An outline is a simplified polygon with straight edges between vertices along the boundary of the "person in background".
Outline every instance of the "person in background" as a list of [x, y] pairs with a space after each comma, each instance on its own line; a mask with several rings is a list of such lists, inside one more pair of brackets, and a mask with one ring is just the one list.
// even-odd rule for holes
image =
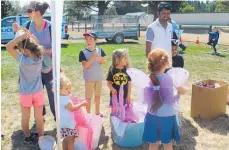
[[218, 43], [219, 35], [219, 31], [214, 25], [212, 28], [212, 32], [208, 32], [209, 36], [210, 37], [208, 42], [207, 43], [207, 44], [212, 46], [216, 55], [218, 55], [217, 48], [216, 50], [216, 46]]
[[171, 44], [172, 42], [172, 66], [175, 67], [179, 67], [183, 68], [184, 66], [184, 61], [183, 57], [178, 54], [178, 47], [176, 42], [172, 41]]
[[96, 41], [97, 37], [95, 33], [93, 32], [87, 32], [89, 33], [84, 33], [83, 36], [85, 37], [86, 47], [86, 48], [81, 51], [80, 50], [79, 58], [79, 62], [81, 62], [83, 67], [83, 72], [85, 83], [85, 96], [88, 100], [88, 104], [87, 107], [86, 105], [87, 113], [91, 113], [91, 100], [94, 95], [95, 105], [95, 114], [101, 116], [99, 117], [103, 117], [103, 114], [100, 113], [100, 101], [102, 90], [103, 70], [102, 66], [105, 62], [105, 57], [106, 55], [102, 49], [96, 45]]

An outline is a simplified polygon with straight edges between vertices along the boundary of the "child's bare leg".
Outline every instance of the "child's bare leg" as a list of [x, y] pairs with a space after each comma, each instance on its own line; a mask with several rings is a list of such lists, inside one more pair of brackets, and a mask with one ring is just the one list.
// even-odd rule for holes
[[149, 150], [158, 150], [159, 146], [159, 142], [155, 142], [157, 143], [150, 143], [149, 146]]
[[100, 96], [95, 96], [95, 114], [98, 114], [96, 115], [100, 114]]
[[67, 146], [68, 150], [74, 150], [74, 143], [75, 137], [73, 136], [69, 136], [65, 139], [67, 139]]
[[163, 144], [164, 148], [164, 150], [173, 150], [173, 148], [172, 143], [168, 143], [170, 144]]
[[43, 106], [38, 106], [40, 107], [34, 107], [34, 115], [36, 124], [38, 131], [39, 136], [43, 136], [44, 134], [44, 127], [43, 114], [42, 116], [43, 112]]
[[67, 142], [67, 138], [64, 138], [62, 144], [63, 150], [68, 150], [68, 148], [67, 145], [68, 147]]
[[88, 102], [88, 104], [86, 106], [87, 113], [91, 113], [91, 98], [87, 98]]
[[28, 137], [29, 136], [30, 136], [29, 126], [30, 114], [30, 107], [25, 107], [21, 106], [21, 110], [22, 114], [21, 123], [24, 134], [24, 135]]

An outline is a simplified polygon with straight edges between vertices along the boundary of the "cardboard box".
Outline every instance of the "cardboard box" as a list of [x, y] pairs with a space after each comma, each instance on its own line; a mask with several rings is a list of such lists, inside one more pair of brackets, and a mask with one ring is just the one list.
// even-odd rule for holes
[[192, 90], [191, 109], [191, 117], [199, 117], [202, 119], [207, 119], [209, 120], [217, 118], [219, 115], [227, 113], [226, 112], [227, 95], [228, 91], [228, 83], [220, 81], [210, 80], [206, 80], [202, 81], [199, 81], [205, 84], [213, 84], [217, 83], [221, 86], [217, 88], [208, 88], [200, 86], [195, 83], [192, 86]]

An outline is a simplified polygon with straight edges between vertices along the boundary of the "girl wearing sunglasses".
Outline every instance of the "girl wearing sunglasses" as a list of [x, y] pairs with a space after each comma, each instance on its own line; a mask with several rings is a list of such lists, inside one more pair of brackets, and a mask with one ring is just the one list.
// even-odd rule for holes
[[[42, 64], [42, 82], [46, 89], [49, 101], [51, 111], [55, 120], [56, 120], [55, 113], [54, 95], [52, 89], [53, 87], [52, 82], [53, 78], [52, 67], [52, 47], [51, 28], [51, 22], [50, 22], [43, 17], [44, 14], [49, 7], [49, 4], [45, 2], [42, 3], [38, 1], [31, 1], [28, 6], [27, 11], [28, 15], [31, 20], [28, 25], [27, 23], [25, 26], [29, 26], [28, 28], [31, 33], [38, 39], [40, 45], [41, 45], [45, 48], [44, 53], [44, 58]], [[43, 110], [43, 115], [47, 114], [46, 113], [45, 106]]]

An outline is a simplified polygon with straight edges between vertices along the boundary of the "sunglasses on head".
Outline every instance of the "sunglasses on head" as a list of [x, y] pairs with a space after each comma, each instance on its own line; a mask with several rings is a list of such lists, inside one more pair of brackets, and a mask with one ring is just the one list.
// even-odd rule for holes
[[161, 6], [160, 4], [158, 8], [161, 10], [163, 9], [170, 10], [171, 8], [171, 4], [161, 4]]

